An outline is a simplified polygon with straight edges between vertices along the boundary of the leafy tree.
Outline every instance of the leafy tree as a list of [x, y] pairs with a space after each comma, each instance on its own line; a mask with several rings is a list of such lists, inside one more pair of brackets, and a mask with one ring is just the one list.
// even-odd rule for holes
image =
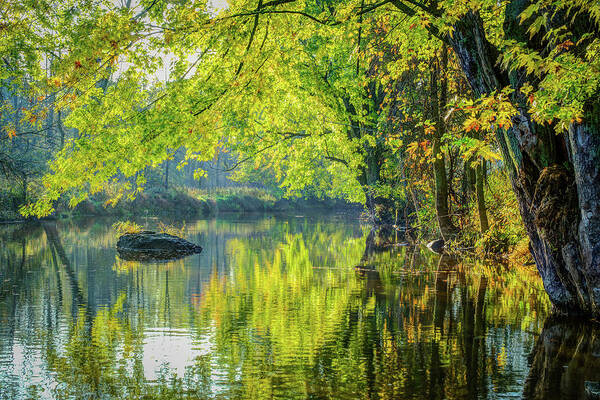
[[[444, 123], [447, 110], [448, 60], [455, 56], [472, 98], [455, 103], [465, 119], [464, 126], [469, 135], [459, 134], [452, 139], [470, 138], [472, 159], [462, 166], [467, 177], [474, 166], [482, 231], [488, 226], [483, 198], [485, 139], [493, 133], [511, 180], [537, 265], [552, 303], [564, 313], [599, 315], [600, 259], [600, 142], [598, 117], [598, 60], [600, 11], [596, 2], [553, 0], [513, 0], [499, 4], [494, 1], [451, 0], [437, 1], [393, 0], [369, 3], [355, 1], [323, 2], [280, 0], [252, 2], [241, 0], [215, 15], [200, 1], [173, 4], [161, 1], [143, 1], [136, 10], [126, 6], [110, 11], [99, 2], [60, 3], [58, 14], [43, 12], [54, 3], [46, 3], [40, 8], [28, 3], [8, 8], [9, 65], [0, 72], [6, 80], [26, 72], [29, 77], [28, 95], [55, 88], [55, 110], [70, 109], [65, 123], [80, 132], [59, 152], [43, 182], [46, 191], [40, 201], [24, 209], [25, 214], [47, 215], [62, 193], [72, 193], [72, 205], [103, 188], [104, 182], [119, 179], [123, 188], [118, 196], [133, 195], [145, 184], [143, 169], [169, 160], [182, 145], [187, 148], [186, 159], [210, 160], [227, 144], [260, 165], [275, 169], [284, 186], [292, 192], [315, 182], [318, 189], [362, 199], [375, 210], [385, 187], [390, 166], [405, 164], [402, 155], [386, 139], [398, 140], [399, 124], [390, 124], [388, 118], [408, 115], [399, 99], [410, 71], [416, 71], [415, 90], [428, 90], [429, 101], [418, 101], [423, 111], [413, 128], [424, 150], [432, 153], [436, 203], [442, 233], [453, 231], [448, 202], [455, 168], [447, 169], [445, 158], [453, 159], [445, 132], [458, 132]], [[50, 77], [44, 77], [38, 62], [56, 44], [67, 50], [52, 66]], [[167, 63], [171, 65], [168, 81], [159, 83], [153, 75]], [[44, 29], [22, 30], [22, 15]], [[158, 56], [157, 52], [171, 54], [169, 62]], [[127, 62], [115, 73], [117, 60]], [[28, 111], [32, 116], [42, 112], [33, 107]], [[105, 83], [114, 74], [114, 85]]]

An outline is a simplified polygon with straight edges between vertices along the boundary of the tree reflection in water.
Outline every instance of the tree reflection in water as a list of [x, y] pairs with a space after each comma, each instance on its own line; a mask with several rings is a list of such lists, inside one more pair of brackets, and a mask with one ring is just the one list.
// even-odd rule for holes
[[[585, 381], [597, 380], [585, 369], [595, 365], [595, 327], [560, 326], [556, 331], [541, 328], [549, 307], [535, 270], [505, 270], [499, 266], [456, 260], [408, 246], [392, 246], [356, 224], [321, 217], [313, 219], [212, 220], [188, 223], [191, 239], [205, 247], [203, 254], [174, 262], [155, 264], [127, 262], [115, 258], [114, 235], [109, 222], [53, 223], [6, 236], [6, 246], [0, 250], [2, 280], [0, 299], [0, 398], [210, 398], [471, 399], [514, 397], [542, 398], [560, 393], [581, 396]], [[525, 391], [529, 355], [533, 348], [532, 365]], [[30, 358], [19, 362], [17, 348]]]
[[555, 317], [549, 317], [545, 322], [543, 330], [536, 343], [531, 354], [531, 367], [524, 387], [523, 398], [528, 400], [549, 399], [600, 399], [600, 335], [599, 324]]

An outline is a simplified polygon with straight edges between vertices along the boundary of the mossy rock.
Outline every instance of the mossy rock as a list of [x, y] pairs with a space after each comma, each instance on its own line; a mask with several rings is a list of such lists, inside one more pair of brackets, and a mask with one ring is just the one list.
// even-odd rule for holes
[[122, 235], [118, 240], [117, 245], [117, 249], [120, 258], [126, 260], [141, 261], [164, 260], [180, 258], [189, 255], [202, 252], [202, 247], [176, 236], [164, 233], [158, 233], [151, 231], [143, 231], [138, 233], [130, 233]]

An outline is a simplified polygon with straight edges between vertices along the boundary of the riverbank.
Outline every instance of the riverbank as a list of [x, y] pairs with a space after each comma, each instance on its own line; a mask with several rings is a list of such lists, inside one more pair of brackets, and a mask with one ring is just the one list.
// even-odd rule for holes
[[[57, 210], [50, 218], [66, 218], [86, 216], [111, 216], [128, 217], [150, 215], [167, 215], [206, 216], [215, 215], [221, 213], [246, 213], [279, 212], [338, 209], [350, 209], [359, 212], [363, 209], [360, 204], [353, 204], [336, 199], [297, 198], [293, 199], [277, 198], [266, 190], [254, 188], [239, 187], [237, 188], [223, 188], [210, 191], [206, 190], [187, 189], [151, 190], [138, 194], [134, 201], [121, 201], [114, 206], [106, 205], [107, 197], [101, 194], [84, 201], [74, 208], [70, 208], [64, 203], [57, 204]], [[24, 220], [15, 209], [4, 209], [0, 214], [0, 223], [20, 222]]]
[[[485, 184], [485, 211], [488, 223], [487, 229], [482, 229], [477, 200], [475, 193], [470, 193], [470, 200], [465, 208], [460, 208], [455, 204], [452, 213], [452, 221], [455, 229], [449, 240], [445, 241], [445, 252], [456, 257], [477, 260], [483, 260], [509, 266], [530, 266], [534, 263], [529, 248], [529, 240], [522, 221], [516, 197], [512, 191], [504, 190], [510, 183], [506, 174], [502, 171], [495, 171], [488, 175]], [[433, 203], [421, 208], [418, 216], [420, 224], [417, 230], [418, 241], [427, 243], [441, 238], [439, 233], [437, 217]]]

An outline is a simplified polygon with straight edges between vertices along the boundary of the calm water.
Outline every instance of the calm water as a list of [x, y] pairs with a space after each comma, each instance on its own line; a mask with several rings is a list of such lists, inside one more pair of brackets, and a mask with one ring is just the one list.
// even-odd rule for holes
[[[371, 254], [365, 250], [369, 231], [350, 218], [331, 216], [257, 217], [186, 221], [187, 238], [205, 247], [201, 254], [168, 263], [143, 264], [118, 260], [111, 220], [101, 219], [0, 227], [0, 399], [148, 399], [152, 398], [297, 399], [413, 399], [582, 398], [600, 378], [600, 331], [596, 326], [548, 319], [549, 306], [537, 275], [528, 269], [506, 271], [502, 266], [453, 261], [416, 248], [402, 246]], [[159, 219], [137, 221], [152, 229]]]

